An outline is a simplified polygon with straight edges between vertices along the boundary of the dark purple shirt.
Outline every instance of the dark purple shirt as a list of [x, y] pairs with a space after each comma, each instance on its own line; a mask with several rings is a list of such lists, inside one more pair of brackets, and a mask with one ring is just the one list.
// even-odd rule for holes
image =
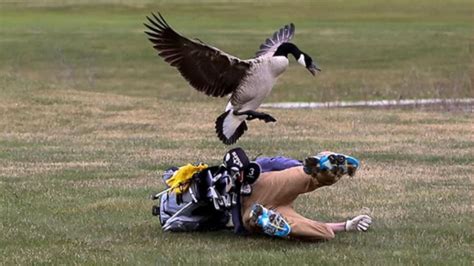
[[275, 171], [279, 171], [287, 169], [292, 167], [299, 166], [303, 166], [302, 162], [291, 158], [280, 156], [276, 156], [278, 157], [263, 157], [257, 158], [256, 162], [260, 165], [261, 169], [261, 173], [266, 172]]

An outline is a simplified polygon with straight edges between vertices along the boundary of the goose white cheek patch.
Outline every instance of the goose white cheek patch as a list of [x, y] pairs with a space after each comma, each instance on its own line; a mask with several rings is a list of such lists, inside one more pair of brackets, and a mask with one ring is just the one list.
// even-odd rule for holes
[[303, 54], [301, 54], [298, 60], [298, 63], [301, 64], [301, 65], [306, 67], [305, 58]]

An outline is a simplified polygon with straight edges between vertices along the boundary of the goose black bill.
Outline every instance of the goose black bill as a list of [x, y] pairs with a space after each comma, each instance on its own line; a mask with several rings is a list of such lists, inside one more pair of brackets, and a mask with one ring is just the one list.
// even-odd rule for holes
[[319, 72], [323, 71], [315, 64], [313, 62], [308, 68], [307, 66], [308, 71], [314, 76]]

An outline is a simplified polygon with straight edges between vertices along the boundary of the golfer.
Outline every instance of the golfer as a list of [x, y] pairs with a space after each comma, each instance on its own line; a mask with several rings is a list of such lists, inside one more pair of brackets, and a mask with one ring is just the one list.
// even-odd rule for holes
[[359, 161], [350, 156], [328, 152], [323, 152], [316, 156], [307, 158], [303, 163], [293, 159], [283, 157], [265, 158], [255, 160], [260, 166], [262, 172], [257, 180], [251, 185], [252, 193], [241, 198], [241, 214], [243, 226], [248, 233], [261, 233], [284, 238], [304, 240], [329, 240], [335, 237], [335, 233], [349, 231], [367, 231], [372, 222], [372, 218], [364, 214], [359, 215], [352, 219], [342, 222], [330, 223], [322, 222], [307, 218], [297, 213], [293, 208], [293, 203], [299, 195], [313, 191], [321, 187], [335, 184], [342, 176], [347, 175], [354, 176], [359, 166]]

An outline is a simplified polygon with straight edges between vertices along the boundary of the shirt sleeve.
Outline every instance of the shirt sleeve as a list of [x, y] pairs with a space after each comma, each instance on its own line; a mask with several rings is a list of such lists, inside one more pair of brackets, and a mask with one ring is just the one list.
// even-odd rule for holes
[[261, 157], [257, 158], [256, 162], [260, 165], [261, 169], [261, 172], [278, 171], [297, 166], [303, 166], [302, 162], [291, 158], [280, 156], [276, 156], [278, 157]]

